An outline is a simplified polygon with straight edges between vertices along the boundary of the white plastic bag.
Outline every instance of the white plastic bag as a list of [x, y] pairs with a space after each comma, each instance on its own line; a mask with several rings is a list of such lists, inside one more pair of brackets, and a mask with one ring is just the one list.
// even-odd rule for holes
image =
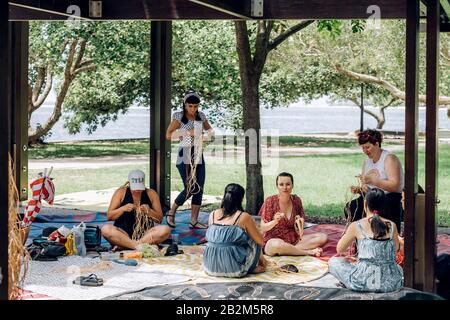
[[84, 232], [86, 228], [86, 226], [84, 222], [82, 222], [78, 225], [73, 227], [71, 231], [74, 237], [75, 242], [75, 246], [77, 250], [77, 255], [84, 256], [86, 256], [86, 249], [84, 237]]

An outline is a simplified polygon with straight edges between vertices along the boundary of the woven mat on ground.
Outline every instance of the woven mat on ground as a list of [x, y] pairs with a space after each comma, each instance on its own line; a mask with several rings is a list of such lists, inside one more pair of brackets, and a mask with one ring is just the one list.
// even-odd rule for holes
[[[191, 213], [190, 209], [185, 211], [177, 211], [175, 219], [176, 228], [172, 230], [172, 234], [179, 234], [179, 243], [185, 245], [192, 245], [205, 243], [205, 239], [206, 229], [190, 229], [189, 224], [191, 220]], [[207, 224], [208, 222], [209, 212], [200, 212], [198, 219], [198, 221], [202, 223]], [[167, 225], [165, 216], [162, 224]]]
[[[85, 258], [77, 256], [61, 257], [58, 261], [52, 262], [31, 261], [24, 286], [24, 294], [23, 299], [40, 299], [44, 297], [57, 299], [80, 300], [93, 300], [98, 299], [132, 290], [138, 290], [149, 286], [175, 284], [183, 283], [191, 279], [191, 277], [180, 274], [163, 273], [150, 267], [150, 265], [143, 263], [137, 266], [127, 266], [107, 261], [102, 261], [98, 258]], [[78, 276], [87, 276], [93, 273], [104, 280], [104, 285], [97, 287], [91, 287], [76, 285], [71, 282]]]
[[[59, 227], [63, 225], [69, 228], [81, 222], [84, 222], [89, 225], [96, 225], [101, 226], [107, 223], [114, 223], [107, 220], [105, 212], [96, 212], [80, 210], [75, 210], [55, 208], [43, 208], [42, 209], [32, 226], [30, 231], [29, 238], [32, 239], [41, 236], [42, 230], [48, 227]], [[179, 211], [176, 215], [176, 228], [172, 230], [172, 234], [179, 234], [179, 243], [185, 245], [190, 245], [201, 244], [205, 242], [205, 236], [206, 230], [200, 229], [190, 229], [189, 226], [191, 211]], [[207, 212], [200, 212], [199, 217], [199, 221], [203, 223], [207, 223], [209, 215]], [[108, 246], [108, 242], [102, 238], [102, 245]], [[162, 224], [167, 224], [165, 217]]]
[[[325, 275], [328, 271], [328, 267], [327, 263], [316, 258], [312, 257], [265, 257], [279, 266], [287, 264], [294, 264], [298, 269], [299, 273], [288, 273], [280, 271], [278, 268], [270, 267], [266, 272], [259, 274], [251, 274], [238, 280], [244, 282], [263, 281], [290, 284], [303, 283], [318, 279]], [[158, 270], [164, 273], [184, 275], [191, 276], [191, 281], [195, 283], [210, 282], [231, 282], [236, 281], [236, 278], [211, 277], [206, 274], [203, 269], [203, 247], [199, 246], [187, 247], [180, 246], [184, 253], [176, 256], [155, 258], [149, 259], [148, 263], [151, 270]]]
[[[85, 258], [77, 256], [64, 257], [55, 262], [31, 261], [25, 283], [23, 299], [46, 298], [79, 300], [83, 299], [94, 300], [131, 291], [140, 290], [150, 286], [189, 283], [245, 282], [265, 281], [288, 284], [305, 283], [320, 278], [327, 273], [328, 267], [326, 263], [313, 257], [277, 257], [268, 259], [275, 262], [279, 265], [290, 263], [297, 266], [299, 273], [293, 274], [273, 270], [257, 275], [250, 275], [239, 280], [226, 278], [210, 277], [203, 271], [202, 260], [203, 246], [179, 246], [185, 253], [170, 257], [162, 257], [142, 260], [137, 267], [123, 265], [107, 261], [102, 261], [98, 258]], [[93, 273], [104, 280], [104, 285], [99, 287], [86, 287], [75, 285], [71, 282], [79, 275], [88, 275]]]
[[271, 300], [275, 299], [290, 300], [442, 300], [440, 297], [407, 288], [391, 293], [360, 293], [340, 288], [324, 288], [272, 283], [262, 282], [231, 282], [229, 283], [206, 283], [194, 285], [182, 284], [184, 285], [157, 286], [138, 291], [119, 294], [105, 298], [109, 300], [153, 300], [157, 299], [172, 300]]

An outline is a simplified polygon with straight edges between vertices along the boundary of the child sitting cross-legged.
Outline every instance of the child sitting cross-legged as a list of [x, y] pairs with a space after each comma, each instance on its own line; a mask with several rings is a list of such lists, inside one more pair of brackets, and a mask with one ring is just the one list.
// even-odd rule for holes
[[364, 209], [366, 213], [366, 217], [350, 224], [344, 235], [339, 241], [337, 245], [337, 254], [345, 253], [354, 240], [357, 240], [358, 254], [356, 263], [352, 263], [341, 257], [334, 257], [329, 260], [329, 272], [349, 289], [357, 291], [378, 292], [389, 292], [399, 290], [403, 285], [403, 270], [396, 262], [396, 253], [399, 248], [398, 232], [395, 223], [385, 218], [387, 212], [384, 212], [385, 204], [385, 192], [379, 189], [375, 188], [369, 191], [366, 195], [364, 203]]

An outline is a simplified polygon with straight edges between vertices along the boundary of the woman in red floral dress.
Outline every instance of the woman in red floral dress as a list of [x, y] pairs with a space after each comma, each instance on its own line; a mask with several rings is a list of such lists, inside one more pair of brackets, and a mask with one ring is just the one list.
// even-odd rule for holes
[[292, 195], [293, 185], [293, 177], [290, 173], [282, 172], [277, 177], [276, 184], [279, 193], [266, 199], [259, 213], [261, 217], [261, 229], [264, 234], [264, 253], [270, 256], [279, 255], [294, 255], [292, 256], [307, 255], [320, 256], [322, 252], [321, 246], [325, 244], [327, 240], [327, 235], [323, 233], [318, 233], [303, 235], [303, 228], [305, 215], [300, 197]]

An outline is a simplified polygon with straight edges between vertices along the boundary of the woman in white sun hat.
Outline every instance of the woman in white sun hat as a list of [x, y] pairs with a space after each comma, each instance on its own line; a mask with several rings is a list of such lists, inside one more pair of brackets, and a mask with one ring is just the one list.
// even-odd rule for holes
[[[163, 216], [160, 202], [158, 194], [152, 189], [145, 187], [145, 175], [143, 171], [139, 170], [133, 170], [129, 173], [127, 183], [115, 191], [111, 200], [107, 213], [108, 220], [115, 221], [113, 225], [107, 224], [102, 227], [102, 234], [105, 239], [110, 242], [114, 249], [136, 249], [138, 245], [143, 243], [154, 244], [159, 244], [168, 238], [170, 234], [170, 228], [163, 225], [158, 225], [162, 220]], [[141, 210], [146, 212], [151, 221], [149, 227], [139, 239], [132, 239], [133, 234], [136, 221], [136, 211]]]

